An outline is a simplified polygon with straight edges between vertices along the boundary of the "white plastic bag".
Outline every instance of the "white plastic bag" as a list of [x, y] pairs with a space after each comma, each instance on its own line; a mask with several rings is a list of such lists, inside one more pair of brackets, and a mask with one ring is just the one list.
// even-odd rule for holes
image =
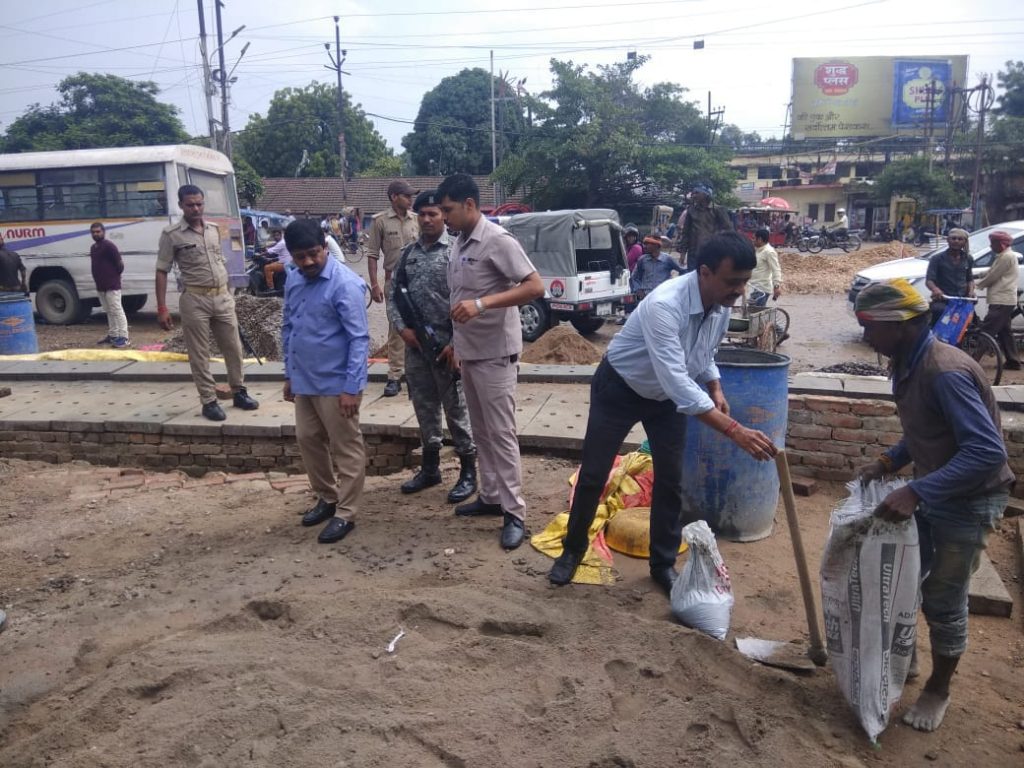
[[728, 633], [734, 600], [728, 571], [718, 549], [714, 535], [706, 522], [701, 520], [688, 524], [682, 531], [683, 539], [689, 544], [689, 557], [682, 571], [673, 585], [670, 597], [672, 614], [682, 625], [699, 630], [723, 641]]
[[902, 478], [872, 482], [865, 487], [857, 480], [846, 485], [850, 495], [831, 514], [831, 528], [821, 562], [821, 588], [826, 641], [831, 667], [843, 693], [873, 743], [886, 726], [890, 712], [900, 699], [916, 638], [920, 557], [917, 528], [912, 519], [902, 523], [888, 523], [873, 515], [875, 508], [891, 492], [906, 484]]

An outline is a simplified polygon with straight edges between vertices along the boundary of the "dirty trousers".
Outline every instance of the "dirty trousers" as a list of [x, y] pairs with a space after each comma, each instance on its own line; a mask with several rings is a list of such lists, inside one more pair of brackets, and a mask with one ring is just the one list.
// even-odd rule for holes
[[406, 347], [405, 366], [409, 395], [413, 405], [420, 431], [421, 441], [424, 448], [441, 449], [443, 442], [442, 409], [458, 456], [473, 456], [476, 452], [471, 430], [469, 416], [461, 382], [445, 364], [433, 361], [419, 349]]
[[671, 400], [658, 401], [642, 397], [633, 390], [604, 358], [592, 378], [588, 419], [581, 463], [563, 546], [572, 552], [584, 553], [589, 545], [588, 533], [615, 458], [623, 441], [637, 422], [642, 423], [649, 440], [654, 472], [650, 518], [650, 568], [654, 570], [674, 565], [680, 546], [683, 523], [697, 519], [697, 515], [688, 511], [691, 505], [684, 504], [682, 471], [687, 421]]
[[364, 487], [366, 458], [363, 437], [361, 433], [358, 414], [352, 417], [343, 417], [337, 396], [317, 396], [295, 395], [296, 439], [312, 490], [325, 502], [337, 504], [337, 515], [350, 522], [355, 517]]
[[480, 499], [487, 504], [500, 504], [504, 511], [520, 519], [524, 519], [526, 507], [522, 494], [521, 466], [515, 416], [515, 398], [518, 364], [508, 357], [481, 360], [462, 361], [462, 381], [478, 455]]
[[179, 308], [183, 332], [193, 379], [203, 404], [216, 400], [215, 382], [210, 369], [211, 345], [211, 333], [226, 362], [228, 382], [233, 392], [244, 386], [242, 368], [243, 353], [238, 328], [233, 297], [226, 292], [208, 296], [185, 292], [181, 294]]
[[98, 291], [98, 296], [102, 309], [107, 316], [108, 328], [108, 336], [113, 339], [120, 338], [128, 339], [129, 335], [127, 318], [122, 303], [122, 290], [111, 290], [109, 291]]
[[1017, 351], [1016, 344], [1011, 328], [1012, 315], [1016, 307], [1012, 305], [989, 305], [988, 313], [981, 325], [981, 330], [989, 334], [997, 340], [1006, 360], [1020, 364], [1020, 359]]
[[[388, 363], [388, 369], [387, 380], [399, 381], [405, 373], [405, 352], [406, 346], [404, 342], [393, 323], [389, 319], [388, 328], [388, 336], [386, 344]], [[391, 296], [392, 277], [386, 276], [384, 287], [384, 296]]]

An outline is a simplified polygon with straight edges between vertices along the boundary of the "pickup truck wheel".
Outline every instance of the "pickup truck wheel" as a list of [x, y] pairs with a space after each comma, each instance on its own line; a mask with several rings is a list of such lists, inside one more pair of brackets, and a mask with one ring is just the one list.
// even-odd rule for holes
[[582, 335], [591, 335], [597, 332], [604, 324], [604, 319], [599, 317], [573, 317], [570, 321], [574, 328]]
[[40, 316], [48, 323], [58, 325], [69, 325], [81, 322], [91, 313], [91, 306], [85, 306], [79, 297], [74, 284], [67, 280], [59, 279], [52, 279], [45, 282], [36, 289], [36, 309]]
[[537, 299], [520, 307], [520, 316], [522, 331], [522, 337], [525, 342], [533, 342], [540, 338], [550, 327], [550, 312], [544, 300]]

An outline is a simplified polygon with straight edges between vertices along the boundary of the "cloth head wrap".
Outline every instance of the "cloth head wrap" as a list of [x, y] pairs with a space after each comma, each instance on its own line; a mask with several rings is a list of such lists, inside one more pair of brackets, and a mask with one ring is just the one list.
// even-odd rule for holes
[[662, 242], [661, 238], [652, 236], [648, 236], [643, 239], [643, 243], [647, 245], [653, 245], [662, 246]]
[[702, 193], [710, 197], [713, 196], [713, 191], [710, 185], [704, 184], [695, 184], [692, 189], [693, 192], [697, 192]]
[[966, 230], [959, 228], [953, 228], [947, 233], [947, 237], [952, 236], [959, 236], [965, 239], [969, 239], [969, 234]]
[[990, 233], [988, 240], [998, 242], [1007, 247], [1012, 244], [1012, 237], [1007, 232], [1000, 230]]
[[871, 322], [903, 322], [928, 312], [930, 306], [906, 278], [896, 278], [889, 280], [872, 282], [859, 292], [855, 304], [855, 313], [858, 319]]

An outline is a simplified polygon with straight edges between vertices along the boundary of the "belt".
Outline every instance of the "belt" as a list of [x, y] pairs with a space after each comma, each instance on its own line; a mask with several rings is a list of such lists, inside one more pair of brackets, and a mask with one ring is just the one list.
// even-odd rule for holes
[[190, 286], [186, 285], [185, 287], [185, 291], [194, 295], [213, 296], [228, 292], [227, 286], [213, 287]]

